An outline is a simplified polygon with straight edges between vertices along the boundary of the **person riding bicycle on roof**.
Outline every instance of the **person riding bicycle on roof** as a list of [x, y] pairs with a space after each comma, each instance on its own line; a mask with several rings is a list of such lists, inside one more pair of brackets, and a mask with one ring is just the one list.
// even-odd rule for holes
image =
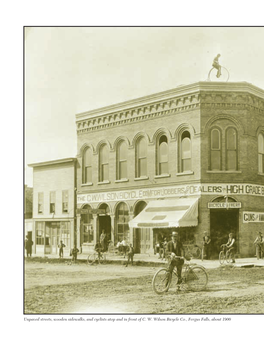
[[[184, 251], [183, 246], [180, 240], [179, 241], [179, 236], [177, 232], [172, 232], [172, 240], [167, 243], [166, 250], [166, 255], [168, 255], [172, 256], [172, 258], [172, 259], [169, 266], [169, 272], [172, 273], [175, 266], [177, 268], [177, 272], [178, 280], [177, 284], [180, 284], [182, 281], [181, 275], [182, 273], [182, 269], [184, 262]], [[178, 258], [173, 258], [175, 256]]]
[[231, 256], [232, 254], [232, 263], [235, 263], [235, 256], [234, 258], [235, 252], [235, 239], [232, 232], [231, 234], [230, 232], [229, 237], [227, 244], [226, 243], [227, 250], [231, 250], [232, 249], [231, 253], [232, 252]]

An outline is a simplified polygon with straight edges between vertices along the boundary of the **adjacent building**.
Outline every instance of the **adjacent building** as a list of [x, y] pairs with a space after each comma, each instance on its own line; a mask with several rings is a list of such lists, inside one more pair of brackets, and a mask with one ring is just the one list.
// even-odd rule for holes
[[66, 158], [64, 159], [31, 164], [28, 166], [33, 167], [33, 227], [32, 231], [33, 249], [33, 253], [38, 255], [54, 254], [58, 254], [58, 243], [62, 240], [65, 245], [65, 254], [69, 254], [69, 251], [73, 246], [76, 239], [76, 226], [75, 222], [76, 202], [75, 190], [76, 186], [76, 158]]

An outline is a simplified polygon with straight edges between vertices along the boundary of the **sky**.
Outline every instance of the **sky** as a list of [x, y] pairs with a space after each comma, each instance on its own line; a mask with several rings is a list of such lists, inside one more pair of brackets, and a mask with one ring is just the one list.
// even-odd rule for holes
[[24, 140], [25, 184], [32, 186], [32, 168], [26, 166], [32, 163], [77, 156], [77, 147], [75, 117], [77, 113], [83, 112], [174, 88], [180, 85], [193, 83], [206, 80], [215, 56], [220, 53], [220, 64], [228, 70], [230, 75], [229, 82], [244, 81], [264, 89], [263, 65], [264, 55], [264, 27], [32, 27], [26, 30], [24, 48], [24, 85], [25, 94], [24, 101], [25, 106], [24, 123]]

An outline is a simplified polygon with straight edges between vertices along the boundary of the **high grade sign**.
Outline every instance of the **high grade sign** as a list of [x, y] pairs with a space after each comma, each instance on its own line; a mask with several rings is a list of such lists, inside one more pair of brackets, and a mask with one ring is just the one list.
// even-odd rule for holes
[[250, 195], [264, 197], [264, 186], [248, 184], [197, 184], [193, 185], [183, 185], [164, 187], [158, 187], [142, 189], [115, 191], [80, 194], [77, 195], [77, 204], [108, 202], [114, 202], [127, 200], [152, 199], [176, 197], [187, 196], [212, 195]]

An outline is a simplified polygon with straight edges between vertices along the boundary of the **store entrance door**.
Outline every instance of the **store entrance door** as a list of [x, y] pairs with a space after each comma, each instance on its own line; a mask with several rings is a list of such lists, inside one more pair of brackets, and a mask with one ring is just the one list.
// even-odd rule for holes
[[236, 243], [236, 252], [238, 252], [238, 247], [239, 243], [238, 239], [239, 233], [239, 209], [210, 209], [210, 225], [211, 247], [211, 259], [217, 259], [219, 255], [221, 245], [227, 243], [228, 239], [229, 233], [233, 233], [235, 237]]
[[107, 215], [100, 215], [99, 218], [99, 232], [98, 241], [100, 240], [100, 236], [103, 230], [106, 235], [106, 243], [107, 241], [106, 247], [108, 244], [108, 243], [111, 239], [111, 217]]

